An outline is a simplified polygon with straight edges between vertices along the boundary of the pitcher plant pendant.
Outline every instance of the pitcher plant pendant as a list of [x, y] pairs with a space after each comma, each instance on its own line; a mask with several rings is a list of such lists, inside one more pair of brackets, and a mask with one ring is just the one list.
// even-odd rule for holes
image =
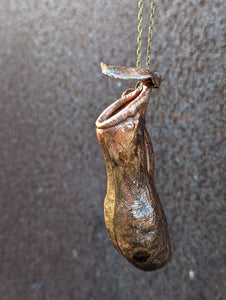
[[96, 122], [97, 137], [101, 146], [106, 166], [107, 176], [108, 180], [107, 185], [107, 193], [104, 202], [104, 213], [107, 230], [111, 241], [115, 248], [131, 263], [136, 267], [144, 271], [151, 271], [162, 267], [170, 260], [171, 254], [170, 242], [168, 228], [166, 218], [155, 185], [154, 172], [155, 174], [155, 162], [153, 149], [150, 136], [147, 131], [145, 121], [145, 115], [151, 92], [153, 87], [158, 87], [161, 82], [160, 74], [151, 72], [147, 69], [105, 65], [101, 64], [103, 74], [116, 79], [140, 81], [140, 85], [135, 89], [131, 89], [127, 90], [123, 93], [122, 97], [109, 106], [101, 113]]

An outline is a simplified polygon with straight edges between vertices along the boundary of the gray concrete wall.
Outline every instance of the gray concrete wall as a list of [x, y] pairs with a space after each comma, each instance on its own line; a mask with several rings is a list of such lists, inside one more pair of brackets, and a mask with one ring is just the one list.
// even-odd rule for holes
[[[223, 207], [224, 184], [223, 177], [223, 154], [225, 133], [223, 107], [223, 59], [224, 47], [223, 32], [225, 9], [225, 0], [188, 0], [156, 1], [156, 10], [151, 70], [160, 72], [164, 80], [160, 88], [153, 92], [147, 115], [147, 126], [152, 139], [156, 155], [156, 182], [169, 224], [173, 254], [173, 261], [163, 269], [150, 273], [145, 273], [136, 269], [118, 254], [109, 241], [105, 228], [103, 214], [103, 201], [106, 190], [106, 176], [104, 162], [96, 137], [94, 122], [103, 109], [120, 96], [124, 89], [131, 86], [102, 76], [99, 64], [102, 59], [105, 63], [133, 66], [136, 60], [137, 1], [124, 0], [120, 1], [24, 0], [0, 0], [0, 263], [0, 299], [7, 300], [45, 299], [49, 300], [150, 299], [166, 300], [177, 299], [223, 299], [224, 252]], [[148, 6], [146, 5], [144, 21], [146, 25], [143, 36], [147, 37]]]

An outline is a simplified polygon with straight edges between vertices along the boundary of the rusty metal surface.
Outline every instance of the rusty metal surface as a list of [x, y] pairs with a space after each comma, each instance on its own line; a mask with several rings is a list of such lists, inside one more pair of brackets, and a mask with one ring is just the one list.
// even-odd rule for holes
[[101, 1], [43, 0], [22, 1], [1, 0], [0, 5], [0, 239], [0, 298], [4, 300], [45, 299], [161, 299], [223, 299], [224, 247], [223, 200], [224, 196], [223, 153], [225, 136], [223, 106], [224, 0], [178, 1], [157, 1], [156, 9], [151, 69], [159, 71], [164, 79], [158, 91], [153, 90], [146, 118], [147, 129], [152, 138], [156, 159], [156, 183], [167, 217], [174, 256], [172, 262], [165, 267], [153, 273], [145, 273], [136, 269], [120, 256], [111, 245], [105, 229], [103, 211], [103, 201], [106, 191], [106, 176], [104, 163], [95, 132], [95, 121], [98, 115], [131, 84], [118, 82], [102, 76], [99, 65], [102, 60], [117, 65], [134, 66], [136, 58], [137, 10], [135, 1]]

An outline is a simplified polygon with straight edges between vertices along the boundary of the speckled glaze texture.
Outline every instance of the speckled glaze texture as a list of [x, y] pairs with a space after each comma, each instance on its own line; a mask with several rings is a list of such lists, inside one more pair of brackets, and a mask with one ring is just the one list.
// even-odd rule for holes
[[[165, 265], [169, 260], [171, 256], [171, 252], [167, 222], [164, 213], [154, 182], [154, 171], [155, 167], [154, 154], [152, 144], [146, 128], [145, 119], [145, 115], [152, 89], [155, 86], [152, 81], [145, 81], [136, 90], [123, 93], [122, 97], [106, 108], [96, 121], [97, 132], [97, 136], [104, 155], [108, 179], [107, 188], [107, 193], [104, 202], [104, 212], [106, 225], [110, 239], [115, 248], [131, 263], [138, 268], [144, 271], [153, 271]], [[144, 69], [120, 67], [107, 67], [110, 71], [106, 73], [102, 63], [102, 72], [113, 78], [115, 73], [117, 78], [129, 80], [131, 73], [135, 78], [143, 72], [150, 72]], [[156, 86], [159, 86], [162, 77], [158, 78]]]

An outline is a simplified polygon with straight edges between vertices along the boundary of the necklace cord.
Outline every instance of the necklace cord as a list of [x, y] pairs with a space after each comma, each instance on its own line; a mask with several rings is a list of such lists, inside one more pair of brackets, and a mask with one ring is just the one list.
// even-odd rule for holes
[[150, 20], [149, 27], [148, 42], [147, 49], [146, 64], [146, 68], [149, 69], [150, 67], [150, 63], [152, 47], [153, 31], [154, 20], [155, 8], [155, 0], [152, 0], [151, 5], [151, 9]]
[[136, 67], [141, 68], [141, 63], [142, 45], [142, 30], [143, 12], [143, 0], [139, 0], [138, 5], [139, 10], [138, 15], [138, 29], [137, 46], [137, 58]]
[[[138, 9], [139, 7], [138, 16], [138, 25], [137, 50], [137, 56], [136, 67], [141, 68], [141, 64], [142, 44], [142, 34], [143, 10], [143, 0], [139, 0], [138, 3]], [[155, 7], [155, 0], [151, 0], [151, 8], [150, 19], [148, 37], [147, 51], [146, 62], [146, 69], [149, 69], [150, 67], [150, 61], [152, 48], [153, 30], [154, 21]]]

